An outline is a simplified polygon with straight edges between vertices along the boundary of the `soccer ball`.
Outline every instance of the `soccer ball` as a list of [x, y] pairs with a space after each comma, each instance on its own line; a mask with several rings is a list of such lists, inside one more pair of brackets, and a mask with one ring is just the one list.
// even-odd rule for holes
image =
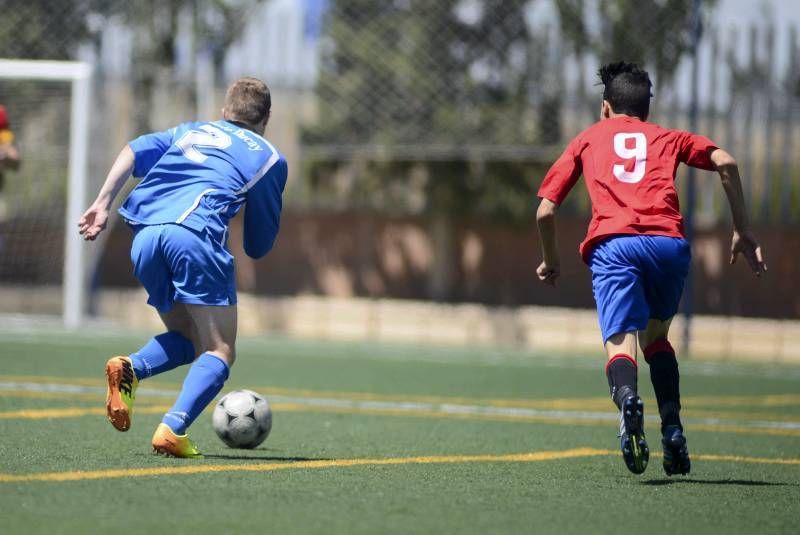
[[212, 416], [213, 428], [221, 440], [230, 447], [235, 448], [252, 449], [261, 444], [267, 437], [270, 432], [272, 424], [272, 414], [269, 405], [264, 397], [250, 390], [236, 390], [227, 394], [217, 403]]

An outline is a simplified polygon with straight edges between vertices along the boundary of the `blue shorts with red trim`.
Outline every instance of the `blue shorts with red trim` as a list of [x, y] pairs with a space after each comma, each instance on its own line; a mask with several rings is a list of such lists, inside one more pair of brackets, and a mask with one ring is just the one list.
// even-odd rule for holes
[[676, 237], [641, 235], [623, 235], [610, 238], [594, 246], [589, 256], [589, 266], [592, 273], [592, 284], [604, 343], [615, 334], [643, 330], [650, 319], [666, 320], [671, 318], [677, 313], [691, 258], [690, 246], [685, 239]]
[[176, 301], [189, 304], [221, 306], [236, 304], [234, 258], [222, 243], [217, 242], [209, 232], [198, 232], [178, 224], [157, 225], [137, 225], [132, 227], [135, 233], [131, 250], [131, 257], [134, 267], [134, 274], [148, 293], [148, 303], [162, 313], [169, 312]]

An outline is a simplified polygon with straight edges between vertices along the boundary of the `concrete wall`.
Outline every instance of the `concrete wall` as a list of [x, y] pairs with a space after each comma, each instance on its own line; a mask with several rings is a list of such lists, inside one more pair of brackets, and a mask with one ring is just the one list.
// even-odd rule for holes
[[[589, 271], [576, 252], [585, 231], [585, 221], [565, 219], [559, 222], [563, 275], [556, 290], [542, 285], [535, 279], [535, 269], [540, 259], [538, 236], [532, 224], [521, 228], [511, 228], [483, 220], [467, 220], [453, 223], [449, 247], [437, 247], [430, 221], [423, 217], [391, 218], [373, 214], [288, 212], [284, 216], [275, 249], [262, 261], [254, 262], [241, 251], [241, 230], [237, 221], [233, 226], [229, 245], [237, 257], [238, 283], [241, 291], [270, 296], [309, 294], [341, 298], [360, 297], [478, 303], [510, 307], [537, 305], [594, 308]], [[794, 259], [800, 248], [800, 229], [755, 229], [762, 242], [770, 272], [758, 280], [741, 261], [735, 266], [728, 266], [729, 230], [713, 229], [699, 232], [694, 245], [695, 309], [698, 314], [793, 319], [800, 318], [800, 264]], [[99, 287], [136, 286], [129, 259], [130, 231], [123, 225], [117, 225], [107, 241], [96, 281]], [[451, 266], [445, 281], [436, 280], [440, 298], [434, 299], [431, 282], [436, 264]], [[437, 255], [448, 255], [448, 262], [437, 262]]]

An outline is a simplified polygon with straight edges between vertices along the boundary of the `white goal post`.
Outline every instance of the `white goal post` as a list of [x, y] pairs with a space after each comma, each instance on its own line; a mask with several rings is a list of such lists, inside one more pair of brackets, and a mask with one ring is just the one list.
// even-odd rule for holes
[[63, 297], [62, 310], [64, 326], [73, 329], [80, 326], [84, 318], [86, 302], [86, 282], [84, 244], [77, 231], [77, 222], [85, 207], [87, 187], [89, 123], [92, 65], [82, 62], [30, 60], [12, 60], [0, 59], [0, 78], [15, 80], [33, 80], [62, 81], [71, 83], [67, 202], [66, 209], [64, 237]]

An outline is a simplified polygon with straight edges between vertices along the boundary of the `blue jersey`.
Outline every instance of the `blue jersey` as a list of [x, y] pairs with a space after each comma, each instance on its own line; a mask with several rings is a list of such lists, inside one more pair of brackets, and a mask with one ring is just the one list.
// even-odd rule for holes
[[226, 243], [229, 220], [246, 204], [244, 219], [244, 249], [249, 256], [258, 259], [270, 250], [278, 231], [282, 201], [281, 197], [287, 178], [287, 164], [285, 159], [267, 140], [255, 133], [230, 122], [222, 121], [185, 123], [166, 131], [144, 135], [128, 143], [135, 156], [133, 175], [142, 179], [129, 195], [119, 211], [124, 219], [135, 225], [179, 224], [199, 232], [207, 232], [220, 244]]

